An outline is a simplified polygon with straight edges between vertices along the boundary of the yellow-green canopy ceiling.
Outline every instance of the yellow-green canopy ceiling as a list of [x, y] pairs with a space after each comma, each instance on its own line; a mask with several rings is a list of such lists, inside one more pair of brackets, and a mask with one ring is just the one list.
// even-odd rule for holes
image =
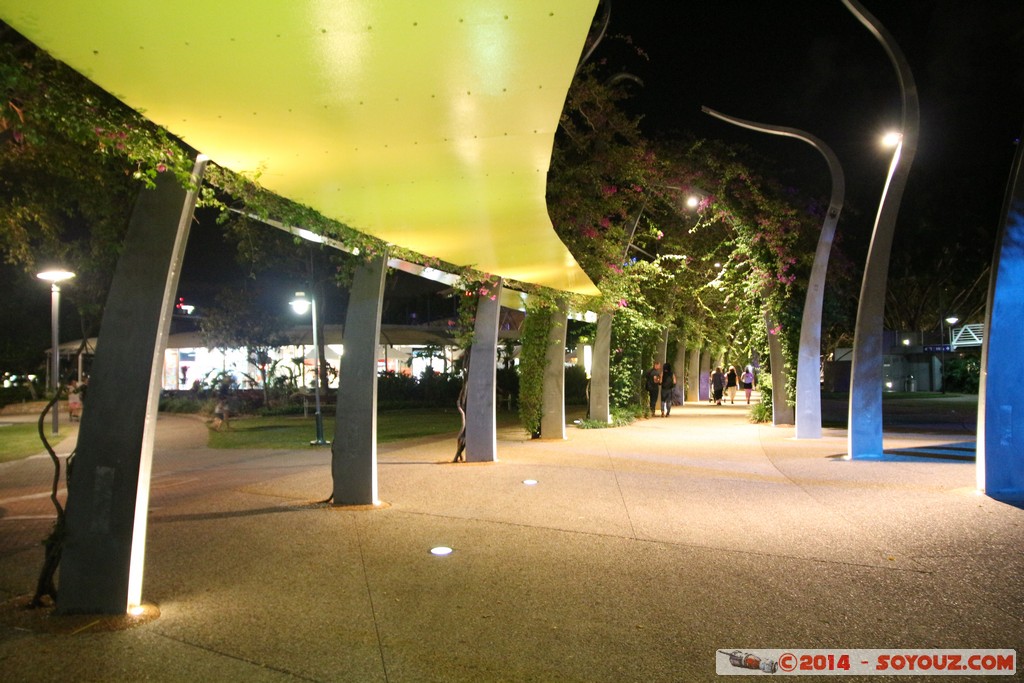
[[261, 171], [262, 186], [384, 240], [458, 265], [567, 291], [595, 294], [597, 290], [553, 231], [545, 201], [546, 179], [557, 121], [598, 0], [111, 0], [0, 0], [1, 17], [19, 32], [223, 166], [239, 172]]

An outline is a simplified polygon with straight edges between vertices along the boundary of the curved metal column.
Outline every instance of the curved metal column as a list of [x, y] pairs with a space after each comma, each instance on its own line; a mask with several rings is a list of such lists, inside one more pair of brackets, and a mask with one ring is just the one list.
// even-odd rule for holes
[[845, 177], [840, 162], [832, 149], [821, 140], [807, 132], [792, 128], [752, 122], [726, 115], [703, 106], [702, 111], [729, 123], [760, 132], [794, 138], [808, 143], [824, 156], [829, 167], [832, 183], [829, 208], [821, 229], [807, 289], [802, 318], [796, 382], [796, 438], [821, 438], [821, 407], [820, 366], [822, 309], [828, 262], [838, 220], [843, 207], [845, 194]]
[[1011, 501], [1024, 500], [1024, 424], [1020, 418], [1024, 413], [1024, 398], [1017, 373], [1005, 371], [1020, 366], [1020, 335], [1024, 325], [1024, 149], [1019, 142], [1005, 202], [1004, 221], [994, 255], [986, 315], [985, 337], [983, 343], [977, 438], [977, 487], [993, 498]]
[[848, 451], [851, 458], [880, 457], [884, 452], [882, 431], [883, 321], [886, 284], [892, 242], [901, 199], [916, 150], [919, 130], [919, 111], [917, 90], [908, 62], [887, 30], [855, 0], [843, 0], [844, 4], [879, 41], [888, 54], [895, 68], [902, 97], [902, 137], [894, 152], [877, 214], [862, 281], [854, 338], [848, 422]]

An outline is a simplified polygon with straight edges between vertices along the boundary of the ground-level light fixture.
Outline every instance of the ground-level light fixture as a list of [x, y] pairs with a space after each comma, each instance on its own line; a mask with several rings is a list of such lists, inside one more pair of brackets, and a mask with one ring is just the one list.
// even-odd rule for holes
[[447, 556], [453, 553], [454, 551], [451, 547], [443, 546], [437, 546], [430, 549], [430, 554], [437, 556]]
[[[75, 277], [75, 273], [61, 268], [50, 268], [36, 274], [38, 278], [51, 283], [51, 359], [49, 388], [56, 394], [59, 388], [60, 359], [59, 348], [59, 317], [60, 295], [60, 283]], [[52, 411], [52, 434], [57, 435], [59, 431], [59, 402]]]

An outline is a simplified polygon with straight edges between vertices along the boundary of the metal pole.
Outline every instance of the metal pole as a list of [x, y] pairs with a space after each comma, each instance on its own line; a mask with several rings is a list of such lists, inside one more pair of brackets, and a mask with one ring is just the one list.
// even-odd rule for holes
[[945, 393], [944, 373], [945, 365], [945, 336], [944, 321], [940, 317], [940, 368], [939, 381], [941, 393]]
[[919, 129], [919, 107], [917, 89], [908, 63], [895, 41], [885, 28], [855, 0], [842, 0], [844, 4], [884, 47], [895, 69], [901, 96], [902, 112], [901, 139], [894, 152], [880, 202], [863, 275], [855, 329], [848, 418], [848, 453], [851, 458], [876, 458], [883, 455], [882, 383], [883, 379], [883, 315], [890, 255], [898, 212], [910, 168], [916, 152]]
[[312, 314], [313, 338], [315, 360], [314, 364], [315, 372], [315, 382], [314, 386], [315, 406], [316, 440], [310, 443], [313, 445], [324, 445], [328, 444], [324, 437], [323, 419], [321, 409], [320, 382], [321, 384], [320, 361], [320, 347], [318, 341], [318, 332], [317, 301], [315, 297], [315, 293], [311, 292]]
[[845, 195], [845, 176], [837, 156], [829, 146], [812, 134], [793, 128], [753, 122], [726, 115], [706, 107], [702, 107], [703, 112], [734, 125], [765, 133], [795, 138], [811, 145], [825, 158], [831, 175], [832, 187], [829, 208], [821, 229], [806, 293], [801, 325], [796, 384], [796, 438], [821, 438], [821, 388], [820, 384], [821, 322], [828, 261], [840, 212], [843, 207]]
[[[52, 352], [50, 376], [51, 389], [56, 397], [60, 387], [59, 374], [60, 361], [59, 354], [59, 321], [60, 287], [55, 282], [51, 284], [51, 344]], [[57, 435], [59, 431], [59, 423], [60, 403], [58, 398], [52, 411], [52, 435]]]

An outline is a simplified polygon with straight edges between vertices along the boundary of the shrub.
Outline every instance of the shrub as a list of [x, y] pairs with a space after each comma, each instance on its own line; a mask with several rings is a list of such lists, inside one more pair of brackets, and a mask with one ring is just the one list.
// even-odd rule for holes
[[979, 393], [981, 368], [980, 359], [976, 357], [952, 358], [946, 361], [943, 376], [943, 381], [946, 391], [956, 393], [975, 394]]
[[585, 368], [577, 365], [565, 367], [565, 383], [564, 387], [565, 401], [566, 405], [587, 405], [588, 377], [587, 379]]

